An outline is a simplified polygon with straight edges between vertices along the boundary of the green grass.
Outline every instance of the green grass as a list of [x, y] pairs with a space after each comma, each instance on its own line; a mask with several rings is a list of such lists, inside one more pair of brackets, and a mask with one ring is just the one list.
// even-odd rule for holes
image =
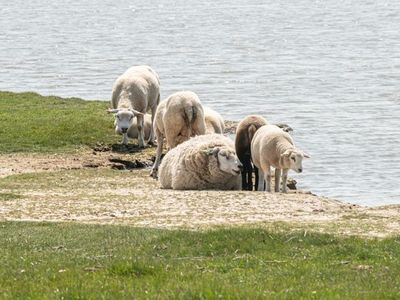
[[392, 238], [383, 240], [336, 237], [330, 235], [295, 233], [275, 233], [260, 229], [237, 228], [233, 229], [219, 229], [203, 232], [144, 229], [120, 226], [98, 226], [65, 224], [2, 222], [0, 226], [0, 297], [4, 299], [41, 299], [45, 298], [72, 299], [257, 299], [265, 298], [296, 299], [328, 298], [333, 299], [398, 299], [400, 295], [400, 238]]
[[98, 142], [108, 144], [119, 142], [120, 137], [115, 134], [113, 128], [113, 117], [105, 112], [110, 102], [98, 101], [86, 101], [75, 98], [45, 97], [35, 93], [22, 93], [0, 92], [0, 153], [23, 152], [56, 152], [69, 151], [87, 146], [92, 147]]

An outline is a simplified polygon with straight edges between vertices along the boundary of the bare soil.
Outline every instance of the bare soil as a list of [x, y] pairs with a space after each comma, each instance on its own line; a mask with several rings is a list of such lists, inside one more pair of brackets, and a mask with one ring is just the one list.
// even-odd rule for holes
[[[358, 236], [381, 237], [398, 234], [400, 229], [400, 205], [384, 206], [373, 208], [355, 205], [317, 196], [305, 191], [296, 191], [288, 194], [241, 191], [177, 191], [160, 189], [157, 181], [149, 177], [149, 170], [145, 168], [151, 163], [154, 149], [142, 152], [130, 149], [118, 153], [100, 147], [96, 150], [81, 150], [74, 153], [52, 154], [31, 154], [21, 153], [0, 155], [0, 195], [16, 194], [18, 197], [0, 200], [0, 220], [61, 221], [70, 221], [105, 224], [126, 224], [140, 227], [201, 229], [216, 226], [254, 226], [286, 230], [289, 228]], [[38, 174], [30, 178], [29, 185], [18, 176], [10, 176], [24, 173]]]

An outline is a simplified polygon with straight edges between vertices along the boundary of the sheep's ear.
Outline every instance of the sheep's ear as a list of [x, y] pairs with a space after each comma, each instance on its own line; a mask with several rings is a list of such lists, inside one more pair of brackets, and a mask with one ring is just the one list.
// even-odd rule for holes
[[106, 112], [111, 113], [118, 113], [119, 109], [112, 109], [110, 108], [106, 110], [108, 111]]
[[290, 155], [292, 151], [293, 150], [288, 150], [290, 149], [286, 150], [282, 155], [281, 153], [281, 157], [286, 157], [290, 156]]
[[204, 150], [201, 152], [205, 153], [205, 154], [210, 156], [211, 155], [217, 155], [219, 151], [219, 148], [216, 147], [216, 148]]
[[303, 153], [304, 158], [311, 158], [311, 156], [304, 152]]
[[220, 148], [216, 147], [212, 150], [212, 154], [216, 157], [217, 157], [220, 150]]
[[135, 116], [140, 115], [140, 116], [144, 116], [144, 113], [138, 111], [133, 109], [130, 109], [130, 111], [134, 113]]

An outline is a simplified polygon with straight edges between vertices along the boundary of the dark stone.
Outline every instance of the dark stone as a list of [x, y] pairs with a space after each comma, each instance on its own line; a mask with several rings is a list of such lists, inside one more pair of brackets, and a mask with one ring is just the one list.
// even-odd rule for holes
[[296, 180], [292, 178], [288, 178], [287, 181], [287, 187], [291, 190], [297, 190], [296, 184], [297, 186], [297, 182]]
[[144, 168], [148, 167], [153, 164], [149, 161], [140, 161], [136, 159], [135, 161], [121, 160], [123, 159], [116, 158], [112, 158], [108, 160], [113, 163], [111, 167], [113, 169], [124, 170], [128, 170]]

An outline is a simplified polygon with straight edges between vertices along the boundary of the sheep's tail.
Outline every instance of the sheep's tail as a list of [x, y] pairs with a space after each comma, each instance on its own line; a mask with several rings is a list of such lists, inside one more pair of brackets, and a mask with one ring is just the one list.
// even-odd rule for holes
[[251, 124], [248, 128], [248, 132], [249, 142], [251, 142], [253, 138], [255, 133], [257, 130], [256, 126], [253, 124]]
[[191, 105], [189, 106], [185, 106], [184, 109], [185, 118], [186, 126], [188, 130], [188, 137], [191, 137], [192, 135], [192, 126], [197, 117], [197, 107]]

